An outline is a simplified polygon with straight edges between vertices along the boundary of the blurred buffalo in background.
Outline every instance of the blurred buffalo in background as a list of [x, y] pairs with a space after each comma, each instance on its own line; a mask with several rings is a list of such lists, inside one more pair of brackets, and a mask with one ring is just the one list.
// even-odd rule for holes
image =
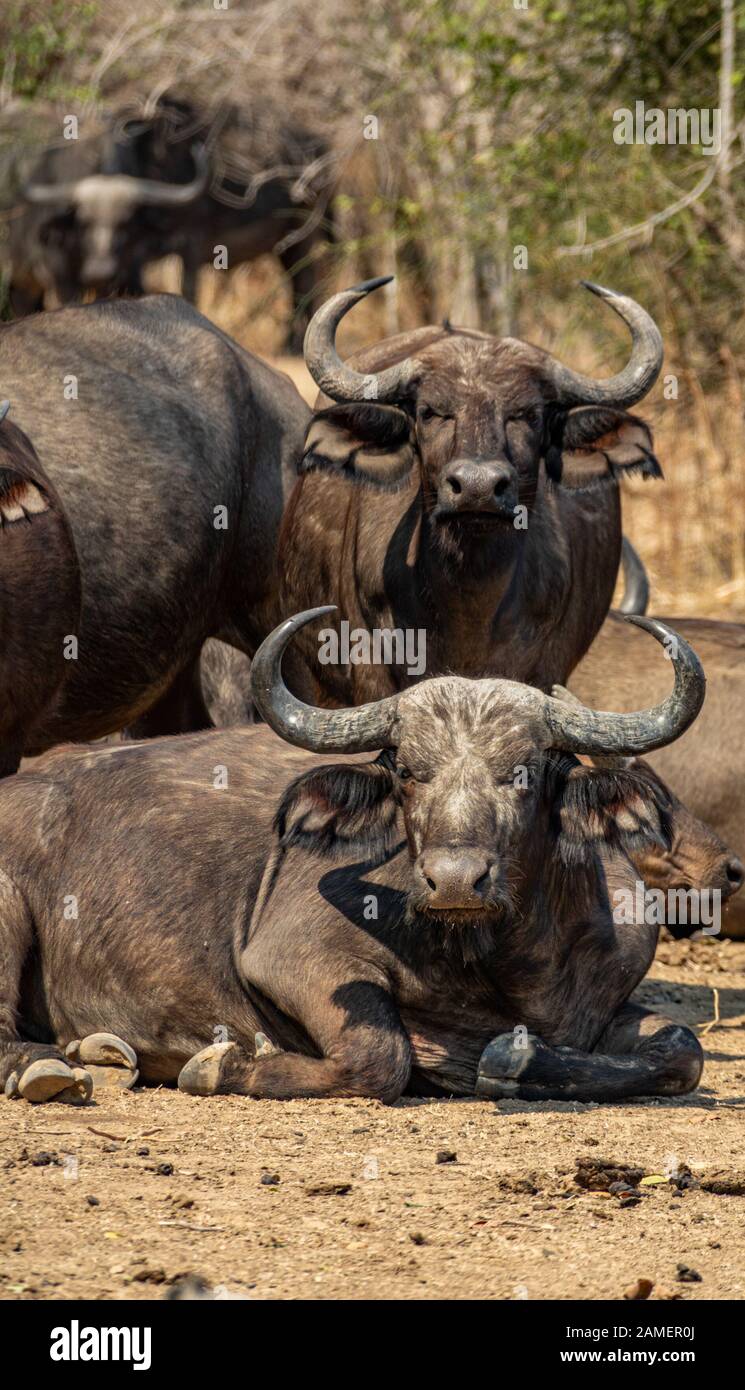
[[102, 132], [88, 140], [46, 148], [20, 189], [20, 202], [10, 219], [8, 297], [16, 316], [40, 310], [50, 292], [60, 305], [77, 301], [87, 295], [142, 294], [144, 266], [167, 255], [179, 255], [183, 264], [182, 292], [192, 303], [196, 298], [198, 270], [207, 263], [225, 269], [270, 253], [276, 255], [292, 284], [292, 310], [286, 348], [298, 352], [315, 302], [321, 250], [333, 239], [329, 148], [320, 136], [231, 105], [210, 112], [187, 99], [166, 95], [139, 112], [125, 107], [108, 119]]

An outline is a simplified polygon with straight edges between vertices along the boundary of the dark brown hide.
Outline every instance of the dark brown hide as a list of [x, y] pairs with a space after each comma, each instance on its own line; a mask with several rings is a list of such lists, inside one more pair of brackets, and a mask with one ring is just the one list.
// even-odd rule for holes
[[[741, 763], [745, 746], [745, 625], [689, 618], [664, 619], [694, 646], [707, 674], [707, 695], [702, 711], [695, 723], [678, 741], [648, 755], [649, 763], [694, 815], [731, 849], [733, 887], [739, 887], [745, 855], [745, 769]], [[654, 701], [665, 689], [666, 673], [659, 663], [645, 660], [643, 636], [611, 612], [587, 655], [570, 676], [569, 687], [585, 703], [623, 712]], [[739, 894], [729, 902], [723, 915], [723, 932], [739, 937], [745, 935], [745, 897]], [[691, 861], [683, 849], [674, 847], [671, 863], [684, 886], [702, 867], [697, 857]]]
[[[62, 740], [99, 738], [133, 724], [138, 734], [177, 732], [210, 724], [196, 677], [201, 646], [210, 635], [220, 636], [251, 654], [273, 623], [276, 605], [275, 546], [284, 500], [291, 487], [310, 413], [289, 380], [238, 346], [176, 296], [152, 296], [63, 309], [0, 326], [0, 383], [12, 401], [12, 418], [29, 433], [69, 523], [79, 559], [83, 593], [78, 660], [68, 662], [60, 698], [23, 746], [29, 755]], [[55, 557], [28, 561], [20, 538], [36, 534], [24, 521], [11, 550], [20, 567], [12, 582], [16, 596], [34, 569], [35, 622], [60, 622], [62, 634], [77, 630], [63, 610], [66, 591], [51, 568]], [[25, 660], [38, 671], [42, 648], [31, 639], [21, 659], [16, 635], [14, 662]], [[2, 622], [17, 623], [3, 603]], [[13, 631], [23, 633], [28, 616]]]
[[[400, 697], [396, 760], [319, 759], [284, 745], [264, 727], [101, 749], [58, 749], [0, 788], [0, 1082], [71, 1040], [99, 1030], [115, 1032], [133, 1045], [146, 1080], [175, 1080], [195, 1091], [231, 1090], [258, 1097], [373, 1095], [392, 1102], [402, 1091], [472, 1094], [479, 1074], [479, 1093], [610, 1099], [620, 1095], [678, 1093], [696, 1085], [702, 1064], [695, 1036], [625, 1003], [653, 959], [657, 927], [613, 923], [613, 892], [637, 881], [628, 853], [669, 834], [665, 800], [643, 775], [587, 769], [545, 747], [546, 726], [513, 710], [506, 687], [451, 678], [421, 684]], [[480, 904], [442, 901], [422, 877], [434, 850], [461, 874], [475, 852], [489, 860], [487, 879], [472, 885]], [[259, 1028], [281, 1052], [255, 1057], [253, 1036]]]
[[0, 406], [0, 777], [16, 771], [24, 749], [34, 744], [38, 722], [51, 717], [61, 688], [76, 658], [81, 599], [79, 570], [73, 539], [58, 493], [47, 476], [30, 441]]
[[286, 508], [280, 541], [282, 567], [281, 614], [323, 604], [336, 604], [339, 615], [305, 630], [288, 656], [288, 683], [311, 702], [342, 705], [379, 698], [422, 678], [403, 664], [319, 664], [319, 630], [347, 622], [351, 629], [399, 629], [426, 633], [426, 674], [500, 675], [548, 689], [577, 663], [605, 618], [612, 596], [621, 545], [618, 475], [629, 467], [653, 476], [659, 473], [646, 425], [611, 406], [560, 408], [548, 369], [549, 355], [525, 343], [458, 329], [428, 328], [398, 336], [352, 357], [347, 365], [371, 374], [412, 356], [419, 368], [408, 397], [395, 406], [370, 401], [335, 406], [321, 396], [308, 432], [300, 476]]

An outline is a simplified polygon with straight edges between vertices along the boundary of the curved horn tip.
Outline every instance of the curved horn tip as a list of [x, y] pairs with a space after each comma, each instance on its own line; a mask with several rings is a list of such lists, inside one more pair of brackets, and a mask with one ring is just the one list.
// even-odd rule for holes
[[390, 283], [395, 279], [394, 275], [380, 276], [382, 277], [373, 278], [351, 287], [350, 292], [363, 295], [367, 295], [378, 288]]
[[580, 285], [592, 293], [598, 296], [611, 299], [622, 297], [616, 292], [597, 283], [586, 280], [581, 280]]
[[[685, 638], [674, 629], [660, 619], [636, 614], [624, 614], [622, 619], [648, 632], [662, 643], [669, 639], [675, 643], [678, 655], [684, 657], [689, 669], [689, 673], [703, 682], [705, 689], [706, 678], [704, 668], [697, 654]], [[700, 699], [703, 704], [703, 692]]]
[[623, 614], [623, 620], [655, 635], [663, 638], [671, 635], [678, 641], [685, 641], [674, 630], [658, 619], [638, 614]]
[[302, 611], [285, 620], [278, 630], [281, 633], [287, 632], [294, 633], [313, 620], [337, 611], [337, 605], [325, 605]]
[[10, 409], [11, 403], [8, 399], [0, 401], [0, 423], [4, 420]]

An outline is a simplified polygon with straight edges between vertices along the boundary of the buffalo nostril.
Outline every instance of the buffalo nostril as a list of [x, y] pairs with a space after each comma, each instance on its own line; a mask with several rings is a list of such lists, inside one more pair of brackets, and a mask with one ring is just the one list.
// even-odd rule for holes
[[726, 869], [726, 874], [728, 882], [736, 889], [741, 887], [745, 878], [745, 867], [738, 858], [732, 858], [727, 862]]
[[476, 879], [473, 884], [474, 891], [483, 896], [484, 893], [489, 886], [490, 878], [490, 871], [488, 867]]
[[451, 475], [447, 480], [448, 484], [455, 495], [459, 495], [462, 491], [462, 485], [455, 475]]
[[433, 879], [429, 876], [425, 875], [425, 880], [428, 887], [432, 892], [436, 892], [437, 885]]
[[508, 490], [510, 483], [510, 479], [506, 476], [498, 479], [494, 486], [494, 495], [499, 498], [502, 495]]

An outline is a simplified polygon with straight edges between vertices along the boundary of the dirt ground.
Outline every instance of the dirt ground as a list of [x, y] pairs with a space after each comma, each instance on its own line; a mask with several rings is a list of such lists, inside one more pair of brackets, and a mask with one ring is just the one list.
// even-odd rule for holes
[[[178, 1288], [184, 1275], [198, 1276], [220, 1296], [260, 1299], [617, 1299], [640, 1278], [655, 1282], [651, 1298], [745, 1299], [745, 1161], [742, 1130], [745, 1105], [745, 943], [709, 941], [665, 943], [639, 996], [703, 1030], [719, 1006], [720, 1022], [701, 1034], [707, 1057], [702, 1088], [681, 1100], [620, 1105], [414, 1100], [387, 1107], [372, 1101], [257, 1102], [241, 1097], [199, 1099], [167, 1089], [99, 1092], [98, 1101], [82, 1108], [0, 1101], [0, 1299], [161, 1298]], [[598, 1165], [607, 1160], [638, 1171], [620, 1179], [632, 1192], [593, 1191], [577, 1183], [578, 1158], [593, 1161], [589, 1180], [609, 1183]], [[666, 1181], [640, 1183], [638, 1170]]]

